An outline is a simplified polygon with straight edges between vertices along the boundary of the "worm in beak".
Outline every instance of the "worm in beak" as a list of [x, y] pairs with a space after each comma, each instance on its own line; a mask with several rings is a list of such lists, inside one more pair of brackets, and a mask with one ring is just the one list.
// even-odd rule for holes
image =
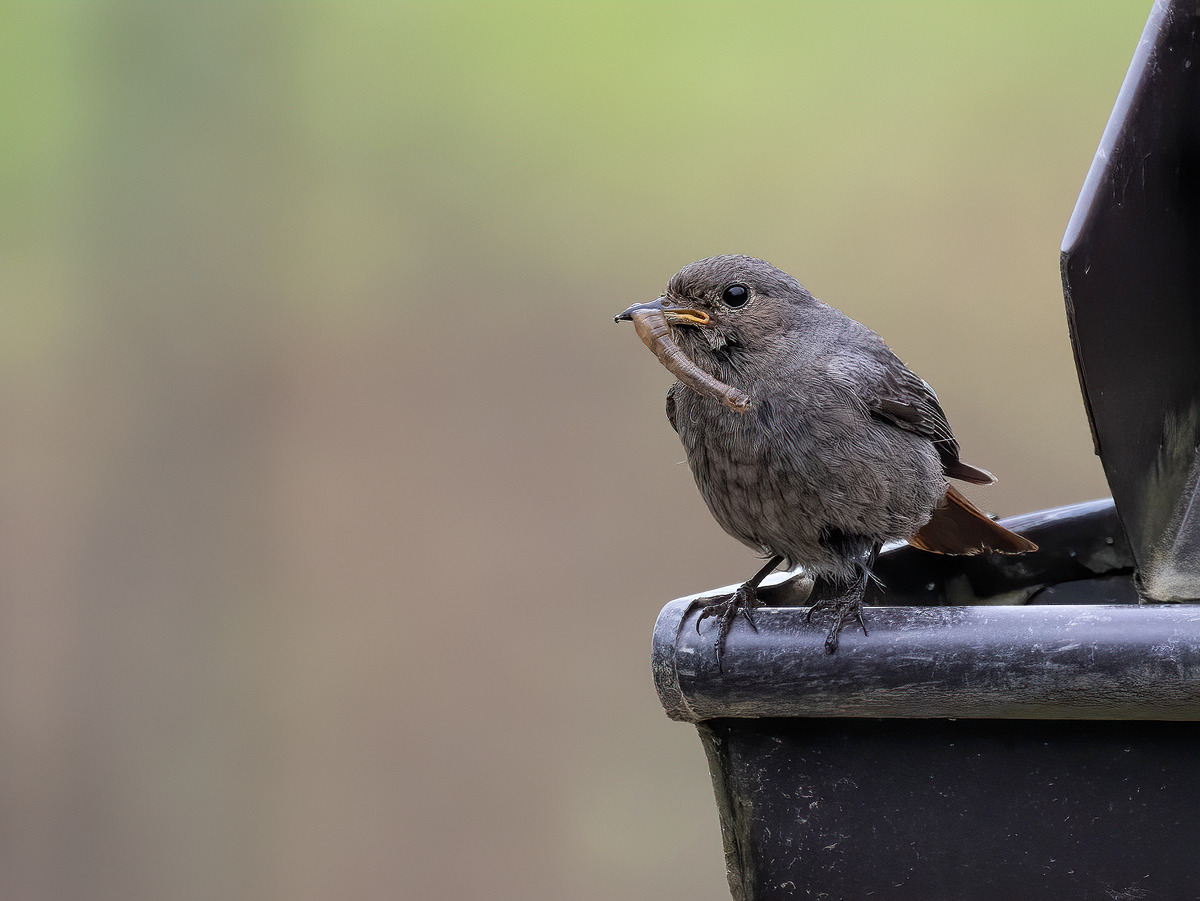
[[751, 399], [745, 393], [721, 382], [703, 370], [687, 357], [671, 337], [670, 321], [692, 325], [707, 326], [710, 320], [708, 314], [701, 310], [664, 308], [662, 298], [654, 302], [634, 305], [616, 317], [617, 321], [628, 319], [633, 322], [635, 330], [640, 338], [666, 368], [681, 382], [702, 395], [716, 399], [735, 412], [743, 413], [750, 407]]

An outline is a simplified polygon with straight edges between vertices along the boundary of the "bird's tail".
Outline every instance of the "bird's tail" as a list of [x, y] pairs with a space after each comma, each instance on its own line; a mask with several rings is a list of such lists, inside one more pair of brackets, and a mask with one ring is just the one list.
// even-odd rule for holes
[[976, 507], [953, 486], [949, 486], [943, 502], [934, 512], [930, 521], [908, 540], [909, 544], [919, 549], [936, 553], [958, 555], [973, 555], [985, 552], [1015, 554], [1037, 550], [1036, 544], [998, 524]]

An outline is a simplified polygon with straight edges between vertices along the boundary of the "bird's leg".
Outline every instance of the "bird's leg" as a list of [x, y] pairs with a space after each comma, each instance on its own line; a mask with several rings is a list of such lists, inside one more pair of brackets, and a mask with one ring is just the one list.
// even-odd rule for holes
[[757, 631], [752, 612], [754, 608], [761, 605], [757, 595], [760, 584], [782, 561], [782, 556], [774, 556], [750, 579], [744, 583], [731, 595], [723, 600], [707, 605], [701, 612], [696, 623], [696, 629], [699, 634], [701, 621], [711, 616], [718, 619], [718, 629], [715, 648], [718, 668], [721, 669], [721, 660], [727, 635], [732, 623], [739, 611], [742, 612], [750, 626]]
[[837, 651], [840, 641], [840, 632], [848, 621], [856, 620], [862, 629], [864, 636], [868, 635], [863, 614], [863, 601], [868, 581], [871, 577], [871, 570], [878, 548], [874, 548], [857, 566], [857, 578], [847, 587], [846, 582], [820, 577], [816, 578], [812, 593], [809, 598], [810, 604], [805, 616], [806, 622], [811, 622], [812, 614], [819, 610], [829, 609], [833, 611], [833, 620], [825, 639], [825, 651], [831, 655]]

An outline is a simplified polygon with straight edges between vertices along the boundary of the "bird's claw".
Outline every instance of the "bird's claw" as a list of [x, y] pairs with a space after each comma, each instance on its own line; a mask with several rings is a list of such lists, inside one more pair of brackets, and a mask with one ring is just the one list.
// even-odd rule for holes
[[752, 629], [757, 632], [757, 627], [753, 614], [753, 608], [761, 606], [755, 586], [743, 584], [734, 593], [723, 600], [712, 603], [702, 609], [696, 621], [697, 634], [700, 634], [700, 625], [706, 618], [713, 617], [717, 619], [717, 633], [715, 647], [718, 670], [722, 669], [721, 662], [726, 639], [734, 619], [741, 612]]
[[829, 608], [833, 611], [833, 620], [824, 642], [826, 653], [833, 654], [839, 649], [840, 633], [848, 621], [856, 620], [862, 629], [864, 636], [868, 635], [863, 614], [863, 606], [861, 597], [854, 595], [822, 599], [811, 605], [805, 613], [805, 622], [811, 622], [812, 613]]

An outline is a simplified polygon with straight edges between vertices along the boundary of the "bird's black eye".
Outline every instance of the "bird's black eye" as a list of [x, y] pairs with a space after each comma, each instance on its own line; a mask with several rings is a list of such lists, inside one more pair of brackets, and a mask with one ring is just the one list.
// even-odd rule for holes
[[735, 308], [743, 306], [750, 299], [750, 293], [746, 286], [739, 284], [735, 284], [726, 288], [722, 295], [722, 300], [725, 305], [729, 307]]

